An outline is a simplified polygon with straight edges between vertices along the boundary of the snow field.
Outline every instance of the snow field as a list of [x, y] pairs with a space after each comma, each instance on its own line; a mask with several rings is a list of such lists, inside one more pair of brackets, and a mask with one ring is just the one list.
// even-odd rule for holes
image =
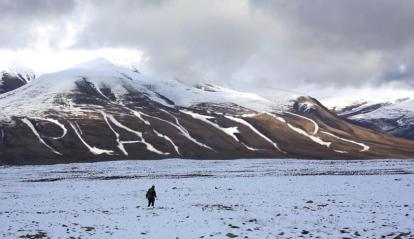
[[[84, 238], [230, 238], [236, 236], [240, 238], [381, 238], [393, 238], [399, 235], [413, 237], [414, 213], [413, 209], [414, 161], [321, 161], [293, 160], [257, 160], [205, 161], [171, 159], [159, 161], [125, 161], [44, 166], [0, 167], [0, 233], [2, 238], [14, 238], [22, 236], [43, 235], [53, 238], [79, 237]], [[154, 183], [159, 197], [153, 209], [146, 208], [145, 191]]]

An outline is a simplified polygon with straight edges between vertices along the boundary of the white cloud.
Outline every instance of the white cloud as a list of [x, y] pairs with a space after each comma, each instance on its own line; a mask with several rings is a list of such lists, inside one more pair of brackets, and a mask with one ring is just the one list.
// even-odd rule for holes
[[1, 70], [6, 70], [7, 68], [24, 67], [30, 68], [38, 75], [45, 73], [53, 72], [66, 69], [66, 68], [77, 65], [80, 63], [92, 60], [99, 57], [103, 57], [115, 63], [128, 66], [132, 65], [138, 67], [143, 67], [146, 60], [147, 60], [143, 55], [142, 51], [125, 48], [103, 48], [92, 50], [59, 50], [48, 48], [43, 48], [36, 50], [27, 49], [25, 50], [0, 50], [0, 64]]
[[[400, 87], [411, 86], [414, 79], [414, 33], [411, 29], [414, 18], [414, 2], [407, 0], [368, 0], [364, 1], [352, 0], [339, 2], [328, 0], [302, 1], [264, 0], [211, 0], [207, 1], [187, 0], [121, 0], [117, 1], [103, 0], [32, 0], [10, 1], [0, 0], [0, 31], [5, 34], [0, 35], [1, 63], [20, 63], [34, 68], [40, 72], [55, 71], [95, 57], [105, 57], [111, 60], [119, 57], [136, 59], [140, 66], [167, 77], [174, 77], [190, 82], [207, 81], [258, 92], [268, 92], [272, 89], [285, 89], [296, 92], [309, 92], [316, 95], [325, 94], [325, 89], [335, 89], [367, 87], [381, 87], [397, 80]], [[399, 66], [404, 62], [404, 70]]]

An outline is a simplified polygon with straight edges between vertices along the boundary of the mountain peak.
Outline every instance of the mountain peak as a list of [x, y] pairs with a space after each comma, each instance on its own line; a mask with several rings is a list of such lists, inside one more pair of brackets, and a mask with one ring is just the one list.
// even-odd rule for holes
[[75, 66], [77, 68], [96, 68], [107, 67], [111, 67], [115, 66], [112, 62], [102, 57], [100, 57], [80, 64]]

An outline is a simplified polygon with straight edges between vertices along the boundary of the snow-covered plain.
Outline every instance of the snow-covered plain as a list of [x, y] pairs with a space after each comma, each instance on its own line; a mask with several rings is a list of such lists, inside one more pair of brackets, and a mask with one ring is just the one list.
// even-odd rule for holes
[[[47, 237], [56, 238], [177, 238], [281, 238], [382, 238], [414, 238], [414, 161], [383, 160], [379, 161], [321, 161], [299, 160], [260, 160], [204, 161], [171, 159], [159, 161], [126, 161], [40, 166], [0, 167], [0, 238], [16, 238], [20, 237], [37, 238]], [[145, 191], [154, 183], [159, 197], [154, 208], [146, 208]]]

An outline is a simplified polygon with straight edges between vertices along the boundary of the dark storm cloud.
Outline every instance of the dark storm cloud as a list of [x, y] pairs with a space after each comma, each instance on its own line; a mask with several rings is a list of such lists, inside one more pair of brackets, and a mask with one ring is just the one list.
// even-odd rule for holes
[[277, 18], [283, 18], [287, 23], [292, 28], [307, 41], [311, 40], [312, 43], [318, 43], [331, 44], [336, 47], [356, 47], [368, 49], [399, 49], [413, 44], [414, 33], [412, 25], [414, 21], [414, 1], [408, 0], [343, 0], [338, 1], [320, 0], [307, 1], [261, 0], [252, 0], [250, 2], [253, 7], [260, 9], [267, 14], [272, 15]]
[[[341, 0], [337, 1], [325, 0], [304, 1], [294, 0], [211, 0], [207, 1], [183, 0], [126, 0], [114, 1], [104, 0], [74, 1], [0, 1], [0, 29], [2, 33], [0, 37], [0, 47], [30, 47], [30, 38], [48, 39], [52, 45], [60, 40], [60, 36], [67, 34], [65, 24], [80, 25], [71, 47], [79, 49], [98, 49], [104, 47], [122, 47], [142, 50], [148, 59], [148, 65], [155, 71], [187, 81], [211, 81], [234, 86], [242, 85], [260, 87], [302, 87], [306, 85], [337, 87], [348, 86], [377, 85], [391, 81], [401, 64], [406, 64], [408, 69], [412, 68], [414, 48], [414, 31], [411, 26], [414, 21], [414, 0]], [[41, 35], [37, 28], [52, 25], [51, 34]], [[410, 75], [398, 78], [402, 82], [408, 82], [413, 79]]]
[[71, 0], [0, 0], [0, 16], [8, 18], [6, 17], [18, 18], [28, 20], [39, 18], [47, 18], [51, 16], [57, 16], [63, 13], [73, 10], [74, 4], [75, 6], [75, 1]]
[[76, 4], [75, 0], [0, 0], [0, 49], [15, 48], [24, 48], [30, 46], [39, 37], [39, 33], [45, 26], [49, 26], [48, 32], [41, 34], [47, 34], [48, 37], [62, 30], [64, 24], [63, 19], [75, 9]]
[[333, 1], [327, 0], [305, 1], [284, 1], [280, 0], [258, 1], [198, 1], [174, 0], [152, 2], [148, 6], [148, 1], [107, 1], [91, 2], [95, 10], [95, 16], [79, 39], [78, 47], [124, 46], [142, 49], [150, 59], [149, 64], [159, 71], [187, 80], [199, 81], [204, 79], [218, 82], [236, 84], [241, 80], [247, 84], [259, 81], [264, 85], [279, 85], [289, 87], [293, 85], [309, 84], [337, 86], [349, 85], [359, 86], [368, 83], [376, 84], [381, 82], [389, 64], [403, 59], [398, 58], [408, 49], [413, 48], [414, 31], [411, 26], [414, 21], [414, 2], [407, 0], [365, 0]]
[[220, 1], [179, 1], [159, 1], [155, 5], [152, 1], [150, 6], [147, 1], [106, 1], [95, 4], [97, 15], [85, 29], [78, 42], [78, 47], [124, 46], [142, 49], [150, 59], [148, 63], [158, 71], [188, 81], [199, 81], [205, 78], [216, 80], [220, 78], [224, 80], [229, 79], [232, 73], [246, 61], [250, 56], [256, 52], [259, 46], [258, 29], [254, 19], [250, 19], [247, 10], [232, 9], [238, 5], [233, 1], [224, 2]]
[[[389, 1], [385, 0], [355, 0], [339, 1], [319, 0], [311, 1], [254, 0], [250, 1], [252, 8], [271, 16], [277, 21], [283, 21], [285, 27], [289, 29], [290, 49], [314, 52], [311, 58], [317, 62], [302, 62], [316, 68], [306, 70], [309, 82], [323, 85], [332, 84], [340, 86], [347, 85], [359, 86], [366, 84], [382, 84], [395, 80], [396, 75], [402, 75], [398, 72], [399, 65], [404, 64], [411, 69], [414, 58], [414, 31], [411, 23], [414, 22], [414, 1], [406, 0]], [[413, 75], [403, 73], [404, 77], [398, 77], [399, 81], [404, 81], [410, 84], [414, 80]], [[294, 59], [301, 61], [301, 56]]]

